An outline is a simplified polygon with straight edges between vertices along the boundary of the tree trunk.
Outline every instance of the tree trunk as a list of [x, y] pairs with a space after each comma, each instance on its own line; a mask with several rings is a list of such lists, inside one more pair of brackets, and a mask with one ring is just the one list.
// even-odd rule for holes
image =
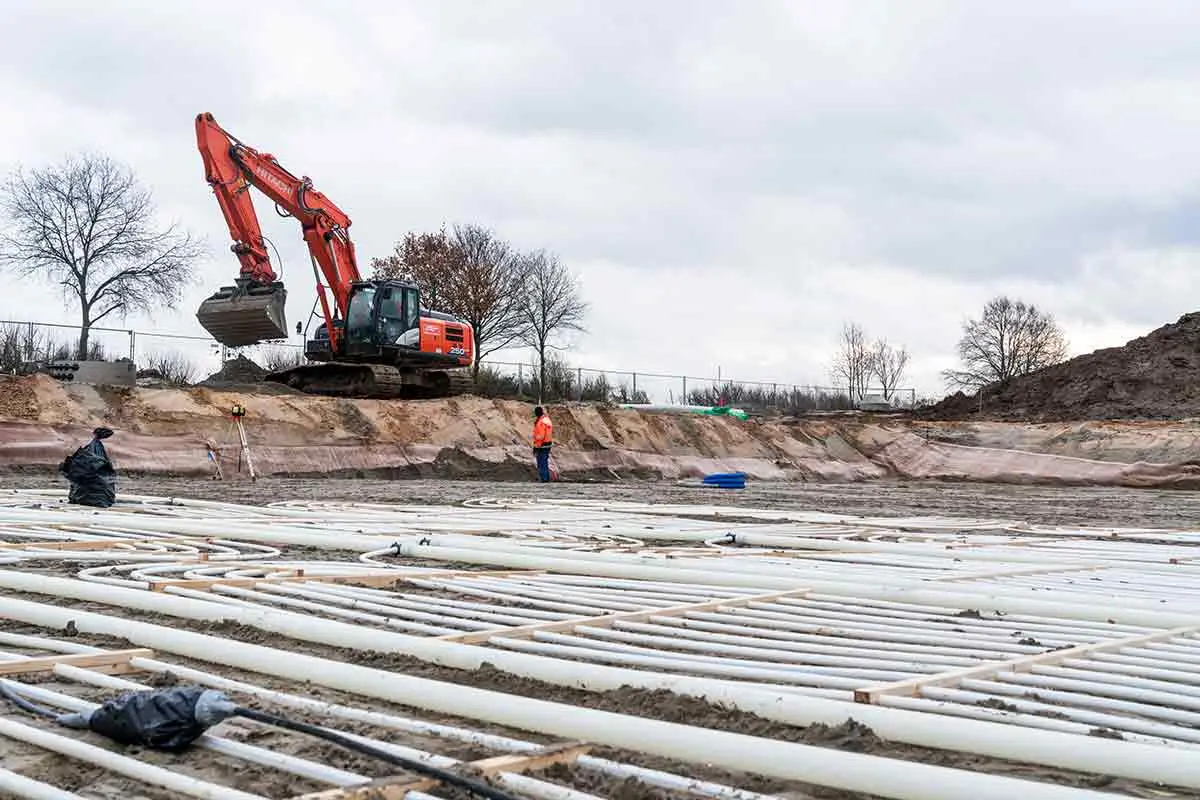
[[546, 370], [545, 353], [546, 345], [544, 341], [538, 346], [539, 364], [539, 381], [538, 404], [543, 405], [546, 394]]
[[78, 349], [76, 358], [79, 360], [87, 360], [89, 351], [90, 325], [90, 321], [87, 314], [84, 314], [82, 321], [79, 340], [78, 341]]

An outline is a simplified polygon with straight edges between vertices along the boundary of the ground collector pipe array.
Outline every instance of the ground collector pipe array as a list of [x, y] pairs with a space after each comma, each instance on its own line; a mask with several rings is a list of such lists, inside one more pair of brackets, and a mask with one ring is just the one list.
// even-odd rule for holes
[[[0, 598], [0, 617], [50, 627], [73, 616], [62, 599], [102, 603], [114, 613], [73, 615], [105, 632], [167, 652], [196, 657], [203, 649], [114, 614], [125, 608], [197, 620], [231, 620], [314, 643], [395, 653], [446, 666], [472, 670], [485, 662], [513, 675], [597, 692], [635, 685], [705, 698], [791, 724], [863, 722], [891, 740], [1200, 790], [1200, 770], [1184, 752], [1200, 744], [1199, 590], [1195, 531], [1042, 528], [1011, 520], [875, 519], [743, 509], [572, 502], [537, 503], [483, 500], [455, 507], [282, 503], [262, 508], [132, 497], [104, 513], [67, 507], [53, 491], [0, 494], [0, 587], [55, 604]], [[932, 797], [927, 769], [948, 793], [969, 787], [971, 796], [1097, 797], [1110, 795], [957, 770], [760, 739], [760, 746], [792, 748], [785, 761], [738, 757], [726, 767], [890, 797]], [[251, 752], [275, 767], [314, 779], [323, 767]], [[22, 788], [22, 775], [0, 773], [0, 788], [24, 796], [57, 796], [52, 788]], [[465, 706], [422, 707], [507, 725], [517, 722]], [[535, 730], [556, 736], [595, 739], [558, 723]], [[642, 750], [686, 761], [688, 751], [650, 743]], [[211, 663], [252, 670], [250, 654]], [[608, 745], [637, 750], [625, 733], [633, 718]], [[325, 772], [335, 786], [365, 777]], [[374, 697], [412, 704], [414, 691]], [[736, 796], [736, 787], [720, 787], [700, 796]], [[54, 673], [79, 678], [87, 671], [65, 665]], [[833, 770], [839, 756], [867, 760]], [[22, 654], [0, 648], [0, 665]], [[43, 649], [63, 651], [67, 643], [42, 641]], [[0, 735], [18, 737], [11, 716]], [[707, 729], [680, 726], [701, 741]]]

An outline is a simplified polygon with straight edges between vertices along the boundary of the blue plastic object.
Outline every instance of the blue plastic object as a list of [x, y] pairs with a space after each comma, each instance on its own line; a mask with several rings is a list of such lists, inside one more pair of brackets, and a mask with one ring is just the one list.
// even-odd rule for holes
[[713, 486], [719, 488], [738, 489], [745, 488], [746, 478], [746, 474], [739, 472], [734, 473], [715, 473], [707, 475], [703, 480], [704, 485]]

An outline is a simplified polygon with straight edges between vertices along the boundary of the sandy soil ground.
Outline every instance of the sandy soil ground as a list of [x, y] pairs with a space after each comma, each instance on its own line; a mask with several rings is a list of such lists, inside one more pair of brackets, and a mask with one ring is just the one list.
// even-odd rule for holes
[[[566, 497], [627, 502], [677, 503], [808, 510], [853, 515], [888, 516], [938, 515], [1017, 519], [1036, 523], [1165, 527], [1193, 527], [1200, 516], [1200, 494], [1188, 491], [1110, 487], [1051, 487], [920, 481], [876, 481], [865, 483], [801, 483], [751, 482], [744, 491], [696, 488], [668, 481], [562, 482], [545, 485], [529, 481], [443, 480], [396, 480], [264, 477], [253, 483], [246, 479], [215, 481], [199, 478], [174, 478], [154, 476], [122, 476], [117, 487], [120, 493], [197, 498], [259, 505], [281, 499], [300, 499], [433, 504], [456, 503], [479, 497], [508, 498]], [[66, 481], [57, 476], [41, 473], [7, 477], [2, 484], [33, 488], [67, 488]]]

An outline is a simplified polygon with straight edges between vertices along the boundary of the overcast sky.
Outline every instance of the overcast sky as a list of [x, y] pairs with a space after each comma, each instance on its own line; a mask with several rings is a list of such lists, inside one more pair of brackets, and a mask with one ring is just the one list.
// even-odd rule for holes
[[[4, 0], [0, 12], [6, 43], [0, 50], [0, 169], [39, 165], [85, 148], [128, 162], [154, 191], [163, 215], [207, 238], [211, 255], [178, 311], [127, 320], [134, 327], [203, 335], [193, 315], [201, 299], [238, 272], [223, 219], [205, 182], [193, 132], [193, 116], [205, 110], [249, 145], [273, 154], [348, 211], [363, 270], [406, 232], [466, 221], [488, 225], [518, 247], [554, 249], [578, 275], [591, 309], [588, 334], [573, 343], [567, 357], [579, 365], [826, 384], [840, 326], [848, 319], [911, 350], [908, 385], [937, 396], [963, 320], [996, 293], [1008, 292], [1054, 312], [1068, 332], [1073, 354], [1122, 343], [1200, 306], [1197, 181], [1200, 171], [1200, 4], [1192, 2], [818, 2], [617, 0], [531, 2], [217, 1], [71, 2]], [[259, 201], [260, 218], [282, 255], [291, 325], [306, 318], [316, 295], [299, 227]], [[0, 292], [0, 318], [74, 321], [53, 287], [23, 283]]]

